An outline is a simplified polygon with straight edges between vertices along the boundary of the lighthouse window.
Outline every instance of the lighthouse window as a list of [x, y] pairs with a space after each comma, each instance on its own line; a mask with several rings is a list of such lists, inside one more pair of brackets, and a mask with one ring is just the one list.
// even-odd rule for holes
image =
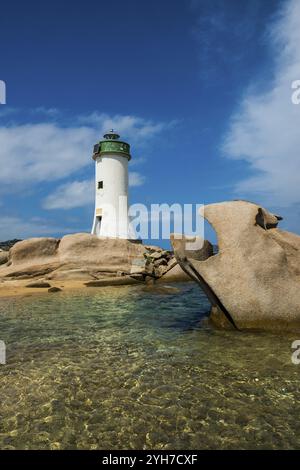
[[98, 184], [98, 189], [103, 189], [103, 181], [99, 181]]

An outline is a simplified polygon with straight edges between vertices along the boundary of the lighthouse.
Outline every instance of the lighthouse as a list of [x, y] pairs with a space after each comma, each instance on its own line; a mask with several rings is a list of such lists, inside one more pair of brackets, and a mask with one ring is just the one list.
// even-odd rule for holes
[[95, 164], [95, 209], [92, 233], [100, 237], [121, 238], [133, 238], [130, 234], [128, 212], [128, 163], [131, 158], [129, 144], [120, 140], [120, 137], [113, 129], [104, 135], [102, 140], [94, 146], [93, 157]]

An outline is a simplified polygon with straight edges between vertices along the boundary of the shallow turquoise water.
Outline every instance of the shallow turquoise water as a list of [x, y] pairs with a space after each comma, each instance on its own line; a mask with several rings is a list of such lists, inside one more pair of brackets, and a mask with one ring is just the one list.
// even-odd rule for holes
[[210, 327], [206, 318], [209, 306], [198, 287], [191, 283], [169, 287], [145, 288], [138, 286], [93, 289], [73, 294], [59, 293], [0, 300], [0, 339], [5, 341], [7, 346], [7, 365], [0, 365], [0, 448], [33, 449], [163, 449], [300, 448], [299, 397], [299, 381], [300, 367], [291, 363], [291, 342], [297, 338], [289, 336], [218, 331]]

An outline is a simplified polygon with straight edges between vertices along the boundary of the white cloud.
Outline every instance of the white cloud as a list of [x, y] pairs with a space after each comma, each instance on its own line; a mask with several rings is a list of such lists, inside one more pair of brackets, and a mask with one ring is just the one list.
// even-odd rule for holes
[[172, 121], [168, 123], [162, 122], [155, 123], [150, 120], [146, 120], [140, 117], [128, 115], [120, 115], [110, 116], [104, 113], [95, 112], [89, 115], [81, 116], [77, 119], [80, 124], [95, 126], [100, 129], [101, 135], [111, 129], [115, 129], [122, 137], [128, 139], [130, 143], [134, 144], [136, 146], [143, 146], [147, 141], [163, 131], [176, 125], [177, 121]]
[[[95, 195], [95, 182], [93, 178], [88, 180], [78, 181], [72, 181], [59, 186], [55, 191], [44, 199], [43, 203], [43, 207], [48, 210], [57, 209], [69, 209], [87, 206], [93, 204]], [[137, 172], [129, 172], [129, 186], [140, 186], [144, 184], [145, 178], [144, 176]]]
[[0, 163], [1, 167], [0, 178], [0, 184], [9, 186], [13, 183], [20, 183], [22, 187], [43, 181], [54, 181], [67, 176], [71, 174], [90, 163], [91, 148], [98, 134], [95, 129], [86, 127], [68, 128], [59, 127], [55, 124], [31, 124], [27, 125], [17, 125], [10, 127], [0, 127]]
[[[95, 113], [89, 116], [76, 118], [76, 125], [68, 126], [50, 122], [45, 123], [21, 125], [16, 123], [6, 126], [0, 125], [0, 176], [1, 192], [19, 188], [30, 187], [34, 184], [44, 181], [57, 181], [73, 174], [77, 171], [92, 164], [91, 156], [93, 145], [102, 138], [103, 133], [108, 129], [113, 127], [124, 137], [129, 139], [130, 143], [134, 143], [137, 148], [148, 139], [152, 139], [170, 124], [154, 123], [135, 116], [111, 116]], [[14, 182], [19, 184], [13, 186]], [[48, 117], [52, 114], [52, 109]]]
[[145, 177], [139, 173], [137, 172], [129, 172], [129, 186], [134, 187], [141, 186], [143, 185], [145, 181]]
[[252, 176], [238, 183], [235, 188], [239, 196], [249, 195], [260, 196], [261, 200], [270, 205], [287, 206], [300, 202], [300, 106], [292, 104], [292, 82], [300, 78], [300, 2], [296, 0], [286, 2], [277, 19], [270, 27], [268, 37], [274, 48], [274, 53], [276, 58], [274, 66], [274, 78], [268, 91], [261, 93], [249, 92], [245, 95], [240, 107], [232, 119], [230, 129], [223, 146], [223, 150], [228, 157], [247, 161], [253, 173]]
[[44, 209], [69, 209], [86, 206], [87, 205], [92, 205], [94, 198], [95, 184], [94, 180], [75, 181], [61, 185], [51, 194], [44, 200], [43, 205]]

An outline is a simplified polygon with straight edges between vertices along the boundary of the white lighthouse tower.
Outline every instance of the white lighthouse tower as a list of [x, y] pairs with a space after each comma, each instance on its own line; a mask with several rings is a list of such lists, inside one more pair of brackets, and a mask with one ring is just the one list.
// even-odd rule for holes
[[113, 130], [104, 135], [104, 139], [94, 146], [93, 158], [95, 162], [95, 210], [92, 234], [113, 238], [132, 238], [129, 227], [128, 210], [128, 163], [131, 158], [129, 144], [119, 140], [120, 136]]

